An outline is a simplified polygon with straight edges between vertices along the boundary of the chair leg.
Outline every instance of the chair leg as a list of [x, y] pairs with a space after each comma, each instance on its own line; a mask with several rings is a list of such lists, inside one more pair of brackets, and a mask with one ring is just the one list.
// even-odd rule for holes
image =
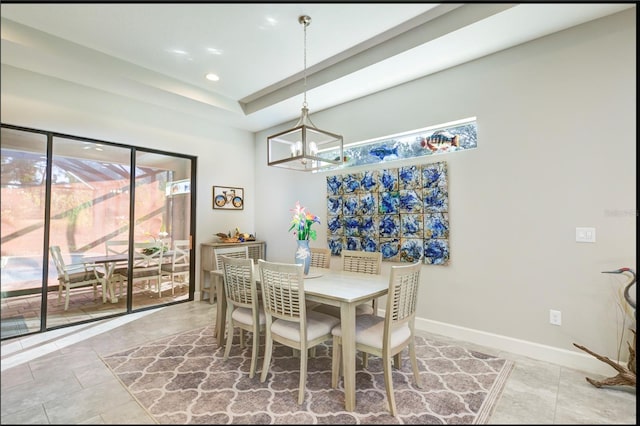
[[259, 346], [259, 328], [254, 326], [253, 334], [252, 349], [250, 372], [249, 377], [252, 378], [254, 377], [257, 363], [258, 352]]
[[401, 367], [401, 352], [398, 352], [393, 358], [393, 365], [396, 369], [400, 369]]
[[418, 367], [414, 340], [412, 338], [412, 340], [409, 345], [410, 361], [411, 359], [412, 368], [413, 370], [415, 383], [418, 388], [422, 388]]
[[390, 408], [390, 412], [392, 416], [396, 416], [396, 407], [395, 400], [393, 392], [392, 373], [392, 360], [391, 355], [387, 354], [383, 356], [384, 372], [384, 377], [385, 385], [387, 396], [388, 403]]
[[102, 285], [102, 296], [103, 304], [107, 302], [107, 291], [108, 285], [106, 276], [101, 279]]
[[332, 364], [332, 388], [336, 388], [339, 375], [342, 363], [341, 346], [341, 340], [339, 336], [334, 336], [333, 339]]
[[300, 350], [300, 374], [299, 389], [298, 404], [301, 405], [304, 401], [306, 384], [307, 370], [308, 351], [305, 344], [303, 344]]
[[119, 285], [119, 297], [123, 297], [123, 294], [124, 278], [120, 275], [118, 279]]
[[68, 310], [70, 295], [70, 289], [68, 285], [66, 286], [65, 299], [65, 305], [64, 309], [65, 311]]
[[210, 274], [210, 285], [209, 292], [210, 290], [209, 297], [210, 303], [213, 304], [215, 300], [215, 302], [220, 303], [217, 299], [218, 286], [222, 286], [224, 285], [223, 278], [219, 276], [214, 276], [211, 272]]
[[[269, 368], [270, 362], [271, 362], [272, 350], [273, 342], [269, 331], [267, 331], [265, 341], [265, 349], [263, 361], [263, 365], [260, 380], [261, 382], [265, 382]], [[267, 324], [267, 328], [270, 327], [270, 324]]]
[[231, 317], [231, 310], [227, 310], [227, 325], [228, 323], [227, 332], [227, 337], [225, 349], [224, 354], [224, 360], [226, 361], [228, 358], [231, 348], [233, 340], [234, 330], [233, 323]]
[[368, 354], [366, 352], [362, 352], [362, 356], [363, 368], [365, 368], [365, 370], [368, 366]]

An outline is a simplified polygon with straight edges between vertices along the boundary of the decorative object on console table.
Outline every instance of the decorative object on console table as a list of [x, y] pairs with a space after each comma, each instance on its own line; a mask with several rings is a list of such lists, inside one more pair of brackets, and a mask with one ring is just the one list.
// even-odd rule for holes
[[256, 239], [253, 234], [245, 233], [240, 232], [239, 228], [236, 228], [233, 236], [230, 230], [228, 234], [222, 233], [217, 233], [216, 235], [220, 240], [221, 242], [226, 243], [238, 243], [242, 242], [255, 241]]
[[311, 259], [311, 253], [309, 247], [309, 240], [311, 239], [316, 240], [316, 231], [310, 227], [315, 223], [320, 223], [319, 218], [315, 215], [309, 212], [297, 201], [295, 208], [290, 210], [293, 212], [293, 216], [289, 230], [289, 231], [293, 231], [297, 238], [297, 245], [295, 257], [295, 263], [304, 265], [304, 274], [308, 275]]
[[244, 207], [244, 192], [243, 188], [235, 187], [229, 187], [213, 186], [213, 209], [242, 210]]

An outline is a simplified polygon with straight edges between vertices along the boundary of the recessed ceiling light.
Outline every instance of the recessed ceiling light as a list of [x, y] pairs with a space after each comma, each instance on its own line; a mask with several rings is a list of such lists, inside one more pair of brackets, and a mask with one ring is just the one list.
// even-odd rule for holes
[[215, 74], [211, 73], [207, 73], [205, 77], [209, 80], [212, 81], [219, 81], [219, 76]]
[[275, 18], [268, 16], [265, 19], [265, 20], [269, 25], [274, 26], [278, 24], [278, 20]]

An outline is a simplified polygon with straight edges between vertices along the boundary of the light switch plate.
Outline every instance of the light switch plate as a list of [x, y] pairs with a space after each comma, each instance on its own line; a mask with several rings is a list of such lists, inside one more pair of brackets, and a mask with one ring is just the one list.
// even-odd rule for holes
[[576, 227], [576, 242], [583, 242], [596, 243], [596, 232], [595, 228], [591, 227]]

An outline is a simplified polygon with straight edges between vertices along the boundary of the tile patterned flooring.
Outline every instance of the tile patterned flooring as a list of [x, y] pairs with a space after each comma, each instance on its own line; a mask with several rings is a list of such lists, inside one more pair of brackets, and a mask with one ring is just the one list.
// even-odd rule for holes
[[[153, 424], [154, 420], [143, 410], [101, 361], [100, 356], [180, 332], [213, 323], [215, 319], [215, 306], [205, 301], [183, 303], [112, 319], [4, 341], [1, 347], [1, 403], [0, 424]], [[507, 382], [503, 393], [489, 419], [488, 424], [636, 424], [636, 388], [626, 387], [597, 389], [585, 381], [585, 376], [601, 379], [605, 378], [481, 346], [453, 340], [443, 336], [434, 336], [440, 340], [449, 340], [485, 353], [497, 355], [515, 361], [515, 366]]]

